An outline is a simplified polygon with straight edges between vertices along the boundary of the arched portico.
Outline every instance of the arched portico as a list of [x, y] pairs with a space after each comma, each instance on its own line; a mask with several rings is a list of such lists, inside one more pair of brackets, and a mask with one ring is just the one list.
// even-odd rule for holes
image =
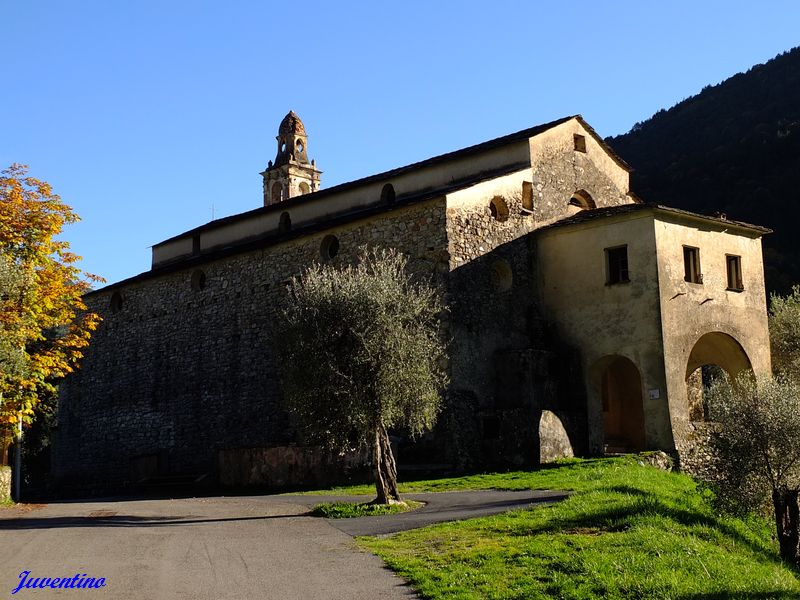
[[704, 390], [714, 378], [724, 374], [732, 380], [736, 379], [740, 374], [753, 371], [751, 362], [741, 344], [729, 334], [718, 332], [710, 332], [701, 336], [692, 348], [686, 365], [685, 378], [687, 389], [687, 405], [689, 420], [694, 421], [704, 421], [708, 413], [704, 395]]
[[617, 452], [626, 452], [643, 450], [646, 446], [642, 394], [642, 381], [639, 369], [630, 359], [619, 355], [611, 355], [598, 360], [592, 370], [595, 383], [599, 388], [599, 395], [602, 405], [603, 431], [603, 446], [606, 451]]

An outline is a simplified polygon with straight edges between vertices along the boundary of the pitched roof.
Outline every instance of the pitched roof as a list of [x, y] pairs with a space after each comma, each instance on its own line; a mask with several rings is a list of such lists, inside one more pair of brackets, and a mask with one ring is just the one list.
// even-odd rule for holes
[[[294, 197], [278, 203], [211, 221], [207, 223], [154, 244], [156, 246], [218, 227], [262, 214], [288, 210], [300, 204], [317, 201], [326, 197], [378, 181], [387, 180], [411, 171], [460, 159], [516, 142], [535, 136], [576, 118], [587, 131], [606, 151], [613, 160], [624, 169], [631, 171], [630, 166], [611, 149], [608, 145], [580, 115], [572, 115], [451, 152], [435, 156], [421, 161], [310, 193]], [[286, 118], [290, 118], [291, 112]]]
[[700, 221], [712, 222], [727, 226], [751, 231], [763, 235], [772, 233], [771, 229], [753, 224], [729, 219], [723, 216], [710, 216], [653, 203], [640, 202], [638, 203], [621, 205], [581, 211], [572, 216], [547, 225], [537, 229], [537, 233], [578, 224], [596, 221], [605, 218], [621, 215], [650, 211], [665, 213]]

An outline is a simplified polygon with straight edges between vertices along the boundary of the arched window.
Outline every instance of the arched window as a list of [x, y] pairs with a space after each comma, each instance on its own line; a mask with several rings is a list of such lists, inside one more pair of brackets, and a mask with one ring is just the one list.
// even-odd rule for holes
[[272, 184], [271, 201], [273, 203], [279, 202], [283, 200], [283, 188], [281, 182], [276, 182]]
[[578, 210], [587, 210], [596, 208], [596, 205], [591, 195], [584, 190], [577, 190], [572, 196], [569, 202], [570, 206], [578, 208]]
[[511, 289], [513, 282], [513, 271], [508, 261], [501, 259], [494, 262], [491, 267], [490, 274], [490, 280], [495, 290], [499, 292], [504, 292]]
[[120, 311], [122, 307], [123, 303], [123, 299], [121, 294], [119, 291], [115, 291], [112, 295], [110, 300], [109, 307], [112, 313], [116, 313]]
[[396, 197], [394, 188], [392, 184], [388, 183], [383, 186], [381, 193], [381, 202], [385, 204], [394, 204]]
[[280, 216], [279, 224], [278, 228], [279, 232], [284, 233], [290, 231], [292, 226], [291, 219], [289, 212], [283, 212]]
[[310, 189], [309, 185], [305, 182], [301, 182], [299, 185], [299, 190], [301, 195], [307, 194], [310, 193]]
[[496, 220], [500, 222], [506, 221], [509, 216], [509, 210], [507, 204], [503, 198], [499, 196], [495, 196], [490, 203], [490, 207], [491, 216]]
[[206, 285], [206, 276], [203, 271], [198, 269], [193, 272], [191, 278], [191, 289], [195, 291], [200, 291], [204, 289]]

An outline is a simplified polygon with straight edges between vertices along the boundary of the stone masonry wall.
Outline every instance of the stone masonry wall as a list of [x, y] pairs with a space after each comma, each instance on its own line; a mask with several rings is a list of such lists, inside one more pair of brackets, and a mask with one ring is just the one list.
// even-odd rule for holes
[[[295, 443], [294, 433], [280, 402], [278, 379], [270, 354], [269, 328], [285, 298], [287, 280], [321, 257], [320, 246], [325, 235], [336, 234], [340, 248], [333, 262], [340, 265], [354, 259], [361, 244], [393, 246], [411, 257], [410, 270], [419, 276], [432, 277], [440, 283], [448, 264], [443, 201], [429, 201], [251, 252], [214, 260], [197, 268], [159, 275], [91, 295], [88, 304], [105, 318], [93, 338], [81, 369], [61, 385], [53, 470], [57, 486], [88, 491], [123, 488], [144, 477], [154, 475], [210, 473], [217, 476], [218, 452], [229, 449], [289, 446]], [[205, 284], [200, 288], [198, 270], [202, 270]]]

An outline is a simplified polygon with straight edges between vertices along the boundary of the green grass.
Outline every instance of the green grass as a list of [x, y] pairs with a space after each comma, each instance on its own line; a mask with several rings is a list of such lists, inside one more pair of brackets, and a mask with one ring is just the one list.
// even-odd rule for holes
[[[779, 562], [770, 522], [756, 517], [747, 521], [720, 516], [712, 509], [709, 492], [702, 493], [691, 478], [641, 465], [634, 456], [621, 458], [567, 461], [537, 471], [482, 475], [401, 484], [402, 493], [472, 489], [557, 489], [574, 491], [570, 498], [558, 504], [472, 520], [437, 525], [384, 538], [358, 538], [359, 545], [381, 556], [392, 569], [410, 581], [423, 598], [493, 599], [497, 598], [527, 600], [542, 598], [587, 599], [666, 599], [680, 600], [800, 598], [800, 578]], [[370, 486], [357, 486], [336, 490], [348, 494], [371, 493]]]
[[313, 507], [311, 514], [314, 516], [337, 519], [367, 516], [386, 515], [410, 511], [421, 507], [424, 503], [411, 500], [406, 500], [402, 503], [388, 505], [380, 504], [345, 502], [327, 503], [319, 504]]

